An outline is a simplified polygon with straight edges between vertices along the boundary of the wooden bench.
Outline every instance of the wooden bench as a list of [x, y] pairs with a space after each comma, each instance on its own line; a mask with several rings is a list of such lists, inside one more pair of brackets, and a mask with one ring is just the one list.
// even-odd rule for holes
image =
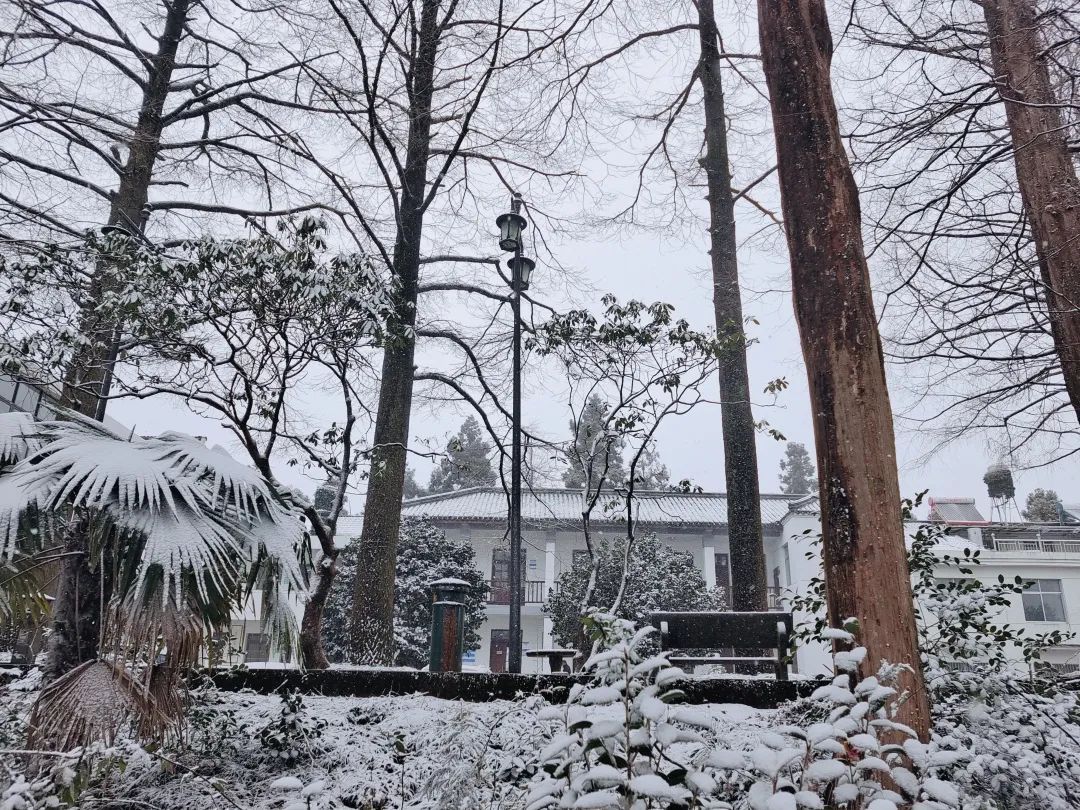
[[774, 669], [777, 680], [788, 680], [787, 658], [793, 626], [792, 614], [781, 612], [658, 612], [651, 615], [650, 623], [660, 631], [661, 646], [663, 651], [714, 650], [729, 648], [737, 650], [751, 650], [774, 649], [775, 656], [750, 655], [746, 656], [698, 655], [675, 655], [669, 660], [677, 666], [688, 667], [707, 664], [736, 665], [749, 662], [770, 664]]

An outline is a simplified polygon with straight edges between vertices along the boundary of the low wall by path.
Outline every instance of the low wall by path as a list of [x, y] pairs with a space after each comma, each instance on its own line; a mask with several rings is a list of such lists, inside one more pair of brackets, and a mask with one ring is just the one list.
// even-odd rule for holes
[[[231, 691], [249, 689], [262, 694], [295, 689], [308, 694], [363, 697], [420, 693], [446, 699], [476, 702], [515, 698], [523, 695], [540, 694], [553, 703], [565, 703], [571, 684], [589, 680], [577, 675], [530, 675], [503, 673], [433, 673], [407, 670], [370, 668], [366, 669], [334, 669], [304, 672], [297, 670], [274, 669], [232, 670], [199, 674], [196, 678], [207, 679], [220, 689]], [[716, 677], [682, 681], [676, 685], [686, 694], [686, 704], [733, 703], [768, 709], [810, 694], [822, 681], [780, 681], [761, 679]]]

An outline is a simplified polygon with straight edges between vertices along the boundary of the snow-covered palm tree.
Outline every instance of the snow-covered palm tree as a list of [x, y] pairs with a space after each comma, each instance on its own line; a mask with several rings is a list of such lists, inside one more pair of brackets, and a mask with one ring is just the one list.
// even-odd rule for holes
[[[196, 660], [206, 635], [227, 624], [232, 610], [259, 591], [268, 632], [287, 648], [298, 634], [289, 600], [305, 593], [310, 562], [305, 528], [286, 495], [251, 468], [238, 463], [224, 451], [177, 432], [146, 438], [117, 436], [101, 424], [67, 413], [62, 421], [36, 422], [24, 414], [0, 414], [0, 564], [17, 573], [34, 568], [34, 560], [62, 557], [67, 539], [77, 531], [87, 536], [91, 567], [98, 575], [97, 594], [103, 603], [97, 659], [83, 663], [43, 689], [31, 720], [31, 734], [38, 742], [61, 748], [112, 735], [125, 716], [135, 715], [144, 733], [159, 734], [179, 718], [178, 676]], [[27, 578], [9, 574], [0, 590], [0, 610], [12, 607], [13, 584]]]

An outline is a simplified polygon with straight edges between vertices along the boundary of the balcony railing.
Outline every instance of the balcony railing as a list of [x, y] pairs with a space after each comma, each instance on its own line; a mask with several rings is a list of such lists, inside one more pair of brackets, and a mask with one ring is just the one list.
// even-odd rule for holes
[[[543, 580], [527, 580], [522, 583], [523, 589], [523, 600], [525, 604], [543, 604], [547, 598], [547, 589]], [[488, 603], [498, 605], [510, 605], [510, 585], [508, 581], [491, 580], [487, 583], [489, 588]]]
[[1055, 554], [1080, 554], [1080, 540], [1042, 539], [1008, 539], [990, 538], [991, 548], [996, 551], [1007, 552], [1025, 552]]
[[[524, 604], [543, 604], [547, 601], [548, 593], [544, 580], [527, 580], [522, 583], [523, 587]], [[489, 580], [487, 584], [488, 588], [488, 603], [496, 605], [510, 605], [510, 582], [498, 580]], [[767, 610], [772, 611], [781, 611], [785, 609], [782, 600], [784, 588], [769, 586], [765, 589], [767, 593]], [[720, 610], [731, 610], [730, 588], [724, 586], [716, 586], [721, 595]]]

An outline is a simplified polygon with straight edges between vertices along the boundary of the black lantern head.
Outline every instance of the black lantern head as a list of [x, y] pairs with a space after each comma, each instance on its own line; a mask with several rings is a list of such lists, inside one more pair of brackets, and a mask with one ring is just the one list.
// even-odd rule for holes
[[515, 283], [515, 288], [523, 291], [529, 289], [529, 285], [532, 272], [535, 267], [535, 263], [532, 259], [525, 257], [513, 257], [507, 261], [508, 266], [512, 272]]
[[504, 251], [513, 252], [517, 250], [522, 246], [521, 235], [527, 224], [526, 219], [516, 212], [502, 214], [496, 219], [496, 223], [500, 230], [500, 246]]

